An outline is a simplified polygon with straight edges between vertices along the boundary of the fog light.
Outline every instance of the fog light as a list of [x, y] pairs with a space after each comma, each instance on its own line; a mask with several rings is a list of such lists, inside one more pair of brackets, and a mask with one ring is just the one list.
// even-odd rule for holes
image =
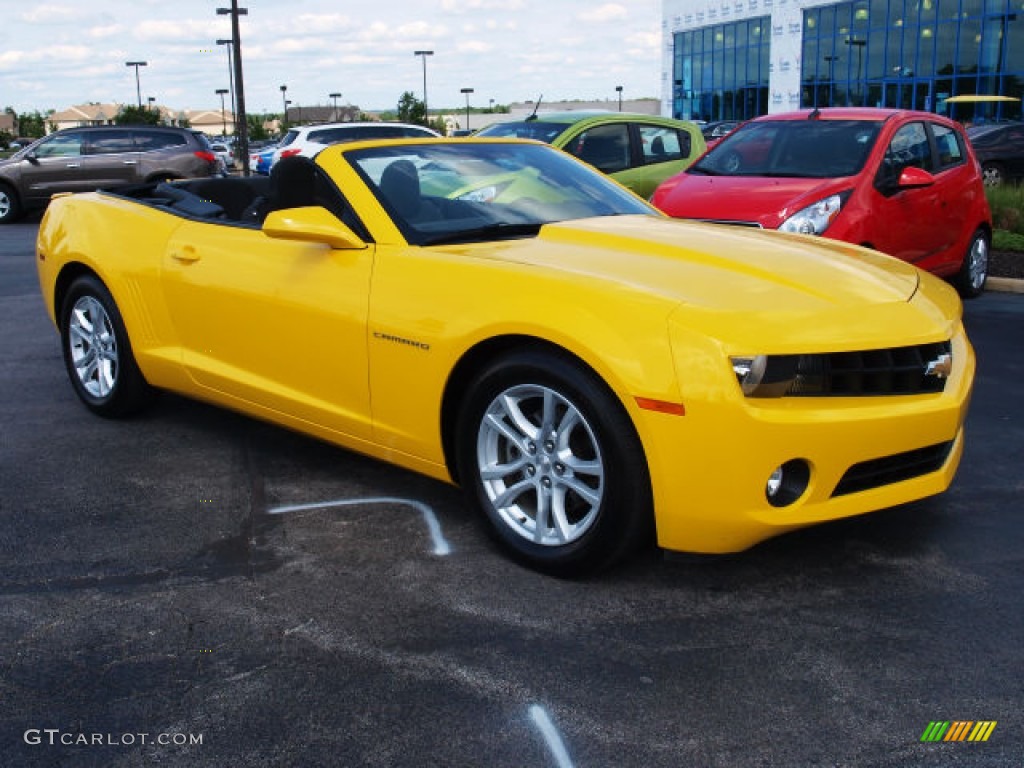
[[804, 459], [794, 459], [786, 462], [773, 470], [767, 481], [765, 493], [767, 501], [774, 507], [782, 507], [790, 505], [799, 499], [807, 489], [810, 478], [810, 470], [809, 465]]

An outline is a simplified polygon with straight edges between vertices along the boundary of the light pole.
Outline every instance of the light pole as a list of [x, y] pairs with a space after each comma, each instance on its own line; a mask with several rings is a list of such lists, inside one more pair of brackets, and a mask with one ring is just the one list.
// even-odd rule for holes
[[126, 66], [135, 68], [137, 90], [138, 106], [141, 110], [142, 106], [141, 91], [139, 75], [139, 68], [143, 66], [147, 66], [147, 61], [129, 61], [125, 62]]
[[231, 15], [232, 32], [231, 37], [234, 54], [234, 78], [236, 93], [237, 146], [242, 165], [243, 176], [250, 176], [250, 165], [247, 116], [245, 108], [243, 72], [240, 35], [239, 17], [248, 14], [247, 8], [238, 8], [238, 0], [231, 0], [231, 8], [220, 8], [216, 10], [217, 15]]
[[222, 126], [222, 135], [227, 136], [226, 129], [226, 124], [225, 105], [224, 96], [229, 93], [229, 89], [216, 89], [216, 93], [221, 96]]
[[[233, 113], [237, 119], [237, 110], [235, 102], [234, 71], [233, 70], [232, 57], [233, 41], [230, 37], [226, 39], [217, 39], [216, 44], [226, 46], [229, 74], [229, 85], [231, 104]], [[236, 136], [238, 131], [236, 126]]]
[[337, 109], [337, 99], [341, 97], [341, 93], [336, 92], [329, 95], [333, 102], [333, 118], [335, 122], [339, 122], [338, 118]]
[[823, 58], [829, 64], [829, 78], [828, 91], [829, 95], [828, 102], [828, 106], [831, 107], [833, 99], [832, 95], [834, 75], [834, 64], [840, 57], [833, 55], [828, 55]]
[[279, 87], [282, 95], [283, 110], [282, 123], [282, 128], [287, 122], [287, 106], [290, 102], [288, 101], [286, 96], [287, 90], [287, 85], [283, 84]]
[[147, 97], [147, 110], [152, 111], [154, 103], [157, 99], [154, 97], [151, 96]]
[[465, 95], [466, 101], [466, 125], [465, 129], [468, 131], [470, 128], [469, 124], [470, 116], [470, 107], [469, 94], [474, 93], [474, 88], [463, 88], [459, 91]]
[[429, 126], [429, 113], [427, 105], [427, 89], [426, 66], [426, 57], [434, 55], [434, 50], [418, 50], [414, 52], [414, 56], [422, 56], [423, 82], [423, 93], [424, 115], [424, 123]]
[[623, 86], [619, 85], [615, 87], [618, 97], [618, 111], [621, 112], [622, 110], [622, 98]]
[[[863, 93], [861, 83], [862, 55], [867, 43], [866, 39], [859, 39], [851, 37], [846, 39], [846, 45], [856, 47], [858, 55], [857, 72], [857, 84], [858, 102], [863, 102]], [[862, 105], [858, 103], [857, 106]]]

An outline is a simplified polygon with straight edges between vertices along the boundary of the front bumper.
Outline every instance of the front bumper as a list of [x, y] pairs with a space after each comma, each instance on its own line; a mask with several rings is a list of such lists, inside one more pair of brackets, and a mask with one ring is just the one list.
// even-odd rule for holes
[[[964, 428], [975, 368], [974, 354], [961, 326], [951, 340], [954, 368], [942, 393], [900, 396], [743, 398], [736, 387], [704, 391], [701, 398], [685, 398], [686, 416], [680, 417], [644, 412], [639, 426], [648, 455], [655, 503], [658, 544], [666, 549], [711, 553], [735, 552], [789, 530], [894, 506], [942, 492], [952, 483], [963, 450]], [[766, 497], [766, 484], [773, 470], [792, 459], [806, 462], [810, 476], [806, 489], [792, 504], [773, 506]], [[881, 479], [840, 484], [854, 466], [854, 476], [871, 475], [881, 467]], [[917, 456], [929, 458], [914, 467]]]

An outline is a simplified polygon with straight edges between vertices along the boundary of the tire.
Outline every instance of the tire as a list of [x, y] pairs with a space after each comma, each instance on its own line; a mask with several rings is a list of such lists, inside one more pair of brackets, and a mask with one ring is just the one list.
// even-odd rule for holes
[[544, 351], [521, 351], [505, 356], [480, 372], [473, 382], [458, 421], [457, 460], [462, 487], [471, 505], [482, 511], [498, 544], [513, 558], [539, 571], [562, 577], [584, 577], [603, 570], [649, 541], [654, 526], [649, 475], [642, 446], [626, 411], [604, 383], [591, 372], [557, 354]]
[[17, 195], [12, 188], [5, 184], [0, 183], [0, 225], [10, 223], [18, 219], [21, 214], [21, 206], [19, 201]]
[[983, 183], [985, 187], [998, 187], [1004, 184], [1006, 180], [1005, 173], [1000, 165], [993, 163], [985, 163], [982, 168], [982, 173]]
[[90, 411], [104, 417], [117, 417], [129, 415], [148, 405], [154, 393], [145, 380], [134, 359], [129, 339], [116, 304], [105, 286], [94, 276], [81, 276], [72, 283], [66, 295], [60, 314], [60, 328], [64, 361], [70, 381], [77, 395]]
[[974, 298], [983, 294], [988, 275], [989, 263], [989, 238], [984, 230], [979, 229], [974, 232], [965, 254], [961, 267], [954, 280], [954, 284], [963, 298]]

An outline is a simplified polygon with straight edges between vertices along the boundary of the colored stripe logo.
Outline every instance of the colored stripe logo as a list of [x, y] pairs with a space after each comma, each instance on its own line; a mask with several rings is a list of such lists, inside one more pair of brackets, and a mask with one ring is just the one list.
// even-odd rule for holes
[[997, 721], [931, 721], [920, 738], [920, 742], [980, 742], [987, 741], [997, 725]]

